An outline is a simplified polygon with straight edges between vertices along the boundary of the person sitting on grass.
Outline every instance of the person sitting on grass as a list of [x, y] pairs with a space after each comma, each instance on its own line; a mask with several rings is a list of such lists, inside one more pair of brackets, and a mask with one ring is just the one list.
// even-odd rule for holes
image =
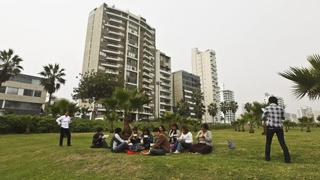
[[171, 152], [174, 152], [176, 150], [178, 143], [178, 137], [180, 136], [180, 132], [177, 124], [175, 123], [171, 125], [171, 128], [169, 132], [169, 138], [170, 148]]
[[141, 137], [141, 141], [142, 149], [147, 150], [151, 149], [150, 148], [150, 144], [153, 143], [153, 137], [148, 128], [145, 128], [143, 131], [143, 133]]
[[170, 152], [170, 144], [166, 136], [166, 135], [163, 134], [163, 132], [161, 132], [159, 128], [155, 128], [153, 131], [156, 138], [157, 139], [154, 145], [152, 145], [150, 151], [147, 153], [145, 154], [152, 155], [165, 155], [165, 154]]
[[183, 126], [182, 128], [182, 132], [181, 136], [177, 139], [178, 141], [177, 149], [176, 150], [174, 153], [179, 153], [185, 150], [188, 151], [190, 151], [191, 147], [192, 147], [193, 139], [192, 133], [190, 132], [187, 126]]
[[121, 128], [117, 128], [114, 130], [114, 134], [112, 138], [111, 143], [112, 146], [111, 151], [116, 153], [123, 152], [128, 148], [128, 144], [127, 141], [123, 140], [120, 136], [122, 130]]
[[106, 141], [104, 140], [108, 137], [104, 135], [103, 132], [103, 128], [99, 127], [98, 129], [97, 127], [97, 132], [93, 135], [91, 148], [108, 148], [108, 145]]
[[201, 125], [201, 129], [198, 133], [196, 137], [196, 138], [198, 141], [198, 143], [193, 145], [192, 146], [190, 152], [203, 154], [207, 154], [211, 152], [212, 152], [212, 135], [210, 130], [209, 132], [209, 127], [207, 123]]
[[129, 150], [136, 152], [138, 152], [140, 149], [140, 145], [141, 141], [140, 136], [138, 130], [137, 126], [136, 128], [135, 126], [132, 130], [132, 134], [131, 135], [128, 139], [129, 146]]

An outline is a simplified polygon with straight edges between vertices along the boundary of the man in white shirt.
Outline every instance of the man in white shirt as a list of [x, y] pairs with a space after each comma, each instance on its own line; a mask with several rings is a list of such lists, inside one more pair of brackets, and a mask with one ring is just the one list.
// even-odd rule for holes
[[65, 134], [67, 137], [67, 145], [70, 146], [71, 146], [71, 134], [69, 129], [69, 125], [71, 122], [71, 117], [70, 117], [68, 112], [66, 112], [65, 115], [62, 116], [56, 119], [56, 121], [61, 128], [60, 129], [60, 138], [59, 145], [62, 146], [63, 144], [63, 138]]

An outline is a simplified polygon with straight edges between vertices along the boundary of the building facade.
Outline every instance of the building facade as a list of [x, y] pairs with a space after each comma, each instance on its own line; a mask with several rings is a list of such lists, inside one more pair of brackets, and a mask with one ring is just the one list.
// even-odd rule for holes
[[[220, 90], [218, 84], [217, 69], [216, 62], [215, 51], [211, 50], [207, 50], [202, 52], [200, 51], [196, 48], [192, 49], [192, 73], [200, 77], [201, 91], [203, 92], [204, 96], [204, 104], [206, 108], [212, 103], [216, 103], [218, 106], [220, 102]], [[205, 122], [213, 122], [213, 117], [209, 114], [207, 110], [206, 109], [206, 113], [205, 113], [203, 118]]]
[[173, 89], [172, 85], [171, 64], [171, 58], [164, 53], [158, 50], [156, 51], [155, 72], [155, 80], [156, 84], [155, 89], [155, 117], [161, 117], [163, 116], [165, 112], [172, 112], [173, 101], [172, 90]]
[[311, 107], [307, 106], [303, 107], [300, 107], [298, 110], [298, 114], [297, 112], [298, 118], [307, 117], [309, 118], [314, 117], [313, 111]]
[[88, 21], [82, 74], [92, 71], [100, 71], [117, 76], [119, 80], [124, 82], [124, 88], [142, 90], [148, 95], [151, 100], [150, 104], [146, 105], [138, 118], [148, 118], [152, 116], [154, 112], [155, 86], [155, 29], [148, 25], [144, 18], [109, 6], [104, 4], [95, 9], [90, 13]]
[[[222, 90], [221, 93], [222, 91], [221, 95], [222, 97], [222, 101], [227, 102], [235, 101], [234, 96], [234, 92], [230, 90]], [[230, 123], [235, 120], [235, 113], [234, 113], [231, 111], [227, 111], [225, 115], [224, 114], [225, 122]]]
[[46, 97], [46, 93], [47, 93], [44, 89], [40, 84], [41, 78], [22, 74], [19, 74], [2, 84], [0, 88], [0, 108], [3, 111], [16, 113], [21, 114], [39, 114], [43, 112], [42, 110], [45, 103]]
[[182, 70], [180, 71], [179, 71], [172, 73], [173, 79], [173, 97], [174, 95], [173, 101], [175, 106], [182, 100], [186, 101], [189, 105], [190, 110], [191, 114], [190, 113], [191, 117], [195, 117], [195, 113], [193, 111], [194, 107], [194, 103], [192, 101], [192, 96], [193, 92], [197, 90], [201, 90], [200, 83], [200, 77], [188, 72]]

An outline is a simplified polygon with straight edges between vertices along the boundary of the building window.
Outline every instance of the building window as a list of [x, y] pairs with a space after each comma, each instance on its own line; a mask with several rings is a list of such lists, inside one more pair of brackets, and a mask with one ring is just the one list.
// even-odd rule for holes
[[42, 104], [34, 103], [30, 103], [14, 101], [6, 101], [5, 104], [5, 108], [10, 109], [22, 110], [33, 111], [40, 111]]
[[11, 94], [18, 95], [19, 88], [18, 90], [18, 88], [8, 87], [7, 88], [7, 94]]
[[5, 93], [6, 89], [6, 87], [5, 86], [1, 86], [0, 89], [0, 93]]
[[128, 40], [129, 44], [136, 46], [138, 46], [138, 37], [134, 35], [130, 34], [128, 36]]
[[134, 84], [137, 84], [137, 73], [129, 71], [127, 71], [126, 74], [126, 82]]
[[28, 89], [24, 89], [23, 95], [26, 96], [33, 96], [33, 90]]
[[129, 59], [128, 57], [127, 64], [127, 69], [135, 71], [137, 71], [137, 61], [133, 59]]
[[129, 57], [137, 59], [138, 57], [138, 49], [134, 47], [128, 46], [128, 55]]
[[36, 85], [40, 85], [40, 80], [38, 79], [32, 79], [32, 84]]
[[42, 92], [40, 91], [36, 91], [38, 90], [34, 91], [34, 97], [41, 97]]
[[0, 100], [0, 110], [3, 106], [3, 100]]

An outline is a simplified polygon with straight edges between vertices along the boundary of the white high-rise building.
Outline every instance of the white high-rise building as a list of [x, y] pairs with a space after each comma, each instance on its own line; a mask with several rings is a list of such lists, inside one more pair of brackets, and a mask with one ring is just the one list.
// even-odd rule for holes
[[151, 100], [149, 104], [144, 106], [142, 111], [137, 119], [152, 118], [154, 113], [155, 79], [155, 29], [148, 24], [145, 18], [138, 16], [126, 11], [123, 11], [112, 6], [111, 7], [106, 4], [103, 4], [90, 12], [88, 21], [82, 74], [93, 71], [101, 71], [115, 76], [124, 83], [124, 87], [134, 90], [137, 89], [145, 92]]
[[[230, 90], [222, 90], [221, 93], [222, 91], [221, 95], [222, 97], [222, 101], [227, 102], [235, 101], [234, 100], [234, 92]], [[228, 123], [230, 123], [235, 120], [235, 113], [231, 112], [233, 111], [228, 111], [228, 113], [227, 111], [225, 115], [224, 119], [225, 117], [225, 122]]]
[[[217, 72], [216, 59], [215, 55], [215, 51], [212, 50], [200, 51], [196, 48], [192, 49], [192, 73], [200, 77], [201, 91], [203, 92], [204, 98], [204, 104], [206, 108], [212, 103], [216, 103], [219, 106], [220, 99]], [[206, 109], [206, 113], [205, 113], [203, 118], [204, 122], [209, 122], [209, 123], [213, 122], [213, 118], [210, 115]], [[219, 115], [215, 118], [219, 119]]]
[[311, 107], [306, 106], [304, 107], [300, 107], [298, 110], [298, 118], [305, 117], [310, 117], [308, 118], [314, 117], [314, 115]]
[[155, 80], [156, 84], [155, 89], [155, 117], [161, 117], [163, 116], [165, 112], [172, 112], [173, 101], [172, 96], [173, 87], [172, 86], [171, 62], [171, 58], [164, 53], [158, 50], [156, 50], [155, 71]]

